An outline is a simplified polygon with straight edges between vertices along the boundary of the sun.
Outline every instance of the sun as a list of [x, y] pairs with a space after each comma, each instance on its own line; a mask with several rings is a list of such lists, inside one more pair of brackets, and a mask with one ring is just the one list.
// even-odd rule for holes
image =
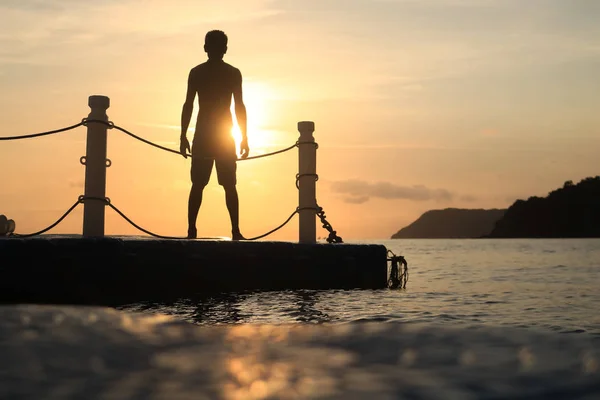
[[[267, 133], [265, 128], [271, 123], [269, 113], [268, 100], [272, 95], [272, 91], [269, 86], [261, 82], [251, 80], [244, 83], [243, 88], [243, 97], [247, 112], [247, 126], [249, 146], [252, 153], [256, 153], [255, 150], [262, 150], [270, 146], [271, 137]], [[234, 125], [232, 129], [232, 134], [235, 138], [236, 144], [239, 147], [241, 140], [241, 132], [234, 117]], [[235, 107], [232, 101], [231, 112], [235, 116]]]

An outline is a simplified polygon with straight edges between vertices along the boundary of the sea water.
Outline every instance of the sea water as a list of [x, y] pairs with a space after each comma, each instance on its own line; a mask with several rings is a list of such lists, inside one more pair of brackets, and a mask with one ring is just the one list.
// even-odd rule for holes
[[241, 293], [208, 297], [186, 298], [170, 303], [139, 303], [122, 307], [127, 310], [164, 313], [197, 324], [238, 323], [344, 323], [360, 321], [395, 322], [418, 322], [446, 326], [484, 325], [493, 327], [510, 326], [564, 333], [582, 333], [600, 336], [600, 239], [584, 239], [548, 240], [538, 239], [422, 240], [387, 240], [356, 243], [381, 243], [398, 255], [404, 255], [409, 264], [409, 280], [405, 290], [348, 290]]
[[232, 294], [182, 299], [169, 303], [141, 303], [126, 305], [118, 309], [41, 305], [11, 305], [0, 307], [0, 398], [23, 399], [462, 399], [600, 399], [600, 319], [598, 309], [600, 274], [600, 240], [403, 240], [378, 242], [408, 259], [410, 276], [406, 290], [293, 291]]

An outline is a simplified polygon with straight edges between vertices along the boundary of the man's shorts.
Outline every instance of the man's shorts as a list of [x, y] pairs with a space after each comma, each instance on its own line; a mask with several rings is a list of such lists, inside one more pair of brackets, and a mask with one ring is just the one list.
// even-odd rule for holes
[[237, 182], [236, 177], [237, 163], [235, 158], [227, 159], [220, 159], [216, 160], [197, 157], [192, 157], [191, 168], [191, 179], [193, 184], [197, 185], [206, 186], [208, 183], [212, 172], [213, 164], [216, 165], [217, 176], [219, 185], [224, 186], [235, 186]]

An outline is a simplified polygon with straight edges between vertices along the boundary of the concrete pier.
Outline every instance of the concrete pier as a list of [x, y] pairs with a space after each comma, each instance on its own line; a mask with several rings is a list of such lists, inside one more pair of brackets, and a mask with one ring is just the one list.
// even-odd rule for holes
[[0, 302], [106, 305], [110, 306], [145, 300], [165, 300], [208, 293], [257, 290], [318, 289], [372, 289], [385, 288], [387, 283], [387, 258], [385, 245], [334, 244], [307, 244], [280, 242], [237, 242], [226, 240], [163, 240], [141, 237], [91, 237], [48, 235], [31, 238], [0, 238]]

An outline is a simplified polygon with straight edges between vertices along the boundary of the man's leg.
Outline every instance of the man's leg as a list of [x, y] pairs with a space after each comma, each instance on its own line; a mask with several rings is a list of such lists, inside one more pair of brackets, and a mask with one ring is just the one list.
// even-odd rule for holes
[[232, 240], [243, 240], [245, 239], [240, 232], [239, 223], [239, 199], [236, 186], [237, 181], [236, 176], [237, 164], [235, 159], [230, 160], [220, 160], [216, 162], [217, 175], [219, 184], [224, 187], [227, 207], [230, 216], [232, 231]]
[[204, 188], [208, 184], [212, 170], [213, 164], [213, 160], [209, 160], [200, 158], [192, 158], [191, 169], [191, 174], [192, 186], [188, 201], [188, 238], [193, 239], [197, 237], [196, 221], [202, 201]]
[[230, 217], [232, 229], [232, 240], [244, 240], [245, 238], [241, 235], [239, 227], [239, 199], [236, 187], [235, 185], [227, 185], [222, 187], [224, 187], [226, 199], [226, 203], [227, 207]]
[[196, 222], [199, 211], [202, 201], [204, 185], [197, 184], [193, 184], [190, 193], [188, 203], [188, 238], [195, 239], [197, 236]]

